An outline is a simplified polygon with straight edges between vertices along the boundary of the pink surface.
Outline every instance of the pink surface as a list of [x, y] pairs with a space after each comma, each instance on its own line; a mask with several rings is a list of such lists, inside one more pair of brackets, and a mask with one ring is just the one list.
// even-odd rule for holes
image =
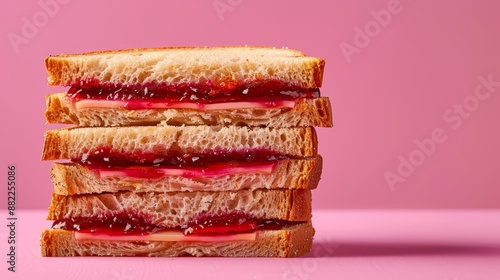
[[[308, 54], [325, 58], [327, 62], [322, 93], [331, 98], [335, 116], [335, 128], [319, 129], [320, 151], [325, 159], [324, 174], [314, 197], [314, 208], [400, 208], [499, 207], [500, 125], [500, 85], [500, 35], [499, 1], [433, 1], [429, 0], [319, 1], [210, 0], [205, 1], [120, 1], [119, 7], [116, 1], [31, 0], [8, 2], [9, 7], [0, 10], [2, 40], [0, 46], [2, 66], [1, 103], [2, 138], [0, 169], [14, 163], [18, 169], [18, 208], [44, 208], [48, 206], [52, 189], [48, 172], [51, 163], [39, 161], [44, 131], [58, 126], [45, 126], [43, 116], [45, 94], [62, 90], [47, 87], [43, 60], [47, 55], [107, 49], [160, 46], [247, 45], [285, 46], [303, 51]], [[5, 201], [6, 191], [0, 191], [0, 201]]]
[[[143, 279], [310, 279], [434, 279], [453, 280], [499, 279], [500, 271], [500, 234], [499, 211], [339, 211], [328, 210], [315, 211], [313, 221], [316, 231], [312, 252], [304, 257], [291, 259], [267, 258], [103, 258], [96, 257], [58, 258], [40, 258], [38, 239], [41, 229], [51, 226], [49, 222], [44, 221], [45, 211], [40, 210], [30, 211], [18, 211], [17, 254], [17, 273], [7, 272], [5, 261], [0, 272], [0, 279], [105, 279], [120, 280]], [[5, 231], [0, 232], [0, 252], [7, 252]]]

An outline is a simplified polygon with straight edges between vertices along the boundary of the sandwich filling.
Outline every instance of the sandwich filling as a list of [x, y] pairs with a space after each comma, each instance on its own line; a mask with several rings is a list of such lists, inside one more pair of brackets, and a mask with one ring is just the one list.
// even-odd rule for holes
[[241, 239], [248, 240], [256, 237], [255, 233], [260, 230], [279, 230], [286, 226], [292, 225], [301, 223], [275, 219], [261, 219], [255, 218], [241, 211], [235, 211], [221, 214], [205, 213], [198, 216], [194, 219], [180, 226], [172, 228], [161, 227], [153, 223], [151, 218], [142, 213], [138, 212], [115, 211], [101, 214], [89, 217], [75, 217], [57, 220], [52, 224], [52, 229], [60, 229], [74, 231], [76, 237], [81, 239], [144, 240], [149, 240], [161, 238], [162, 240], [166, 238], [175, 239], [169, 241], [212, 241], [216, 238], [225, 237], [231, 239]]
[[160, 178], [165, 176], [174, 175], [191, 178], [196, 177], [215, 177], [233, 174], [249, 173], [254, 172], [268, 174], [272, 172], [278, 161], [288, 158], [278, 153], [264, 149], [220, 150], [213, 150], [208, 152], [198, 153], [186, 153], [182, 154], [145, 151], [130, 153], [115, 151], [108, 147], [101, 147], [83, 154], [71, 160], [74, 162], [79, 163], [96, 172], [102, 177], [117, 176], [124, 176], [136, 178]]
[[175, 108], [210, 110], [221, 109], [250, 108], [276, 108], [285, 107], [294, 108], [296, 99], [303, 98], [316, 98], [321, 96], [318, 88], [306, 89], [277, 80], [266, 80], [241, 83], [233, 82], [221, 82], [216, 84], [211, 81], [204, 83], [186, 83], [172, 84], [152, 82], [132, 84], [102, 83], [94, 79], [90, 79], [72, 84], [68, 92], [68, 96], [79, 108], [92, 107], [122, 107], [129, 110], [146, 109]]
[[181, 176], [187, 178], [212, 177], [218, 177], [227, 175], [238, 174], [252, 173], [271, 174], [276, 166], [276, 162], [270, 163], [261, 163], [263, 164], [246, 163], [211, 164], [200, 168], [192, 167], [181, 168], [177, 167], [170, 167], [166, 168], [162, 167], [133, 166], [129, 167], [98, 167], [90, 165], [86, 166], [88, 169], [98, 173], [100, 178], [113, 177], [123, 177], [147, 179], [153, 179], [162, 178], [168, 176]]

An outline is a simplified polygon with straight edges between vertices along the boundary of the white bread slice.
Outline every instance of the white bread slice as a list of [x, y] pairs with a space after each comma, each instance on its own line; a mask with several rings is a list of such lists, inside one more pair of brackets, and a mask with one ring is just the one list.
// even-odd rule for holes
[[122, 108], [88, 108], [78, 109], [72, 101], [67, 98], [66, 93], [58, 93], [46, 95], [46, 108], [45, 115], [47, 123], [59, 123], [74, 124], [78, 126], [119, 126], [142, 125], [155, 125], [159, 123], [170, 125], [237, 125], [279, 127], [293, 127], [306, 126], [329, 127], [333, 126], [331, 107], [329, 99], [325, 97], [310, 99], [298, 99], [295, 108], [256, 108], [211, 110], [207, 111], [190, 109], [157, 109], [129, 110]]
[[236, 83], [267, 79], [275, 79], [305, 88], [317, 88], [321, 86], [325, 61], [319, 58], [307, 57], [302, 53], [294, 50], [258, 47], [187, 47], [185, 48], [165, 48], [133, 49], [117, 51], [103, 51], [78, 54], [50, 56], [45, 59], [46, 68], [49, 75], [48, 84], [66, 86], [87, 79], [96, 79], [102, 82], [132, 84], [152, 82], [179, 83], [199, 83], [203, 84], [210, 80], [213, 84], [228, 83]]
[[51, 204], [48, 210], [47, 220], [55, 220], [71, 218], [96, 216], [105, 213], [113, 214], [124, 211], [128, 213], [138, 212], [147, 217], [152, 225], [168, 228], [173, 228], [183, 226], [205, 212], [217, 214], [239, 211], [257, 219], [276, 219], [290, 221], [306, 221], [311, 219], [311, 190], [242, 190], [234, 192], [186, 192], [164, 193], [141, 193], [125, 192], [84, 195], [62, 196], [53, 194]]
[[171, 151], [180, 153], [207, 152], [216, 150], [247, 149], [261, 148], [271, 150], [290, 157], [311, 157], [317, 155], [317, 140], [315, 131], [313, 127], [286, 128], [255, 128], [232, 126], [227, 127], [213, 126], [139, 126], [135, 127], [106, 127], [84, 128], [70, 128], [46, 131], [42, 156], [42, 160], [71, 159], [81, 157], [83, 153], [105, 146], [117, 151], [135, 153], [147, 151], [161, 155]]
[[45, 257], [86, 256], [139, 256], [160, 257], [193, 256], [199, 257], [206, 256], [235, 257], [296, 257], [306, 254], [311, 250], [313, 237], [315, 232], [310, 222], [286, 227], [280, 230], [263, 230], [257, 232], [257, 237], [255, 241], [200, 242], [171, 242], [149, 241], [121, 241], [76, 240], [71, 231], [55, 229], [43, 230], [41, 236], [41, 254]]
[[322, 157], [318, 154], [315, 158], [307, 159], [287, 159], [278, 161], [271, 174], [257, 173], [259, 172], [227, 175], [216, 177], [194, 177], [170, 176], [146, 179], [118, 176], [100, 177], [98, 173], [76, 163], [55, 163], [51, 170], [51, 177], [54, 187], [54, 194], [65, 195], [84, 194], [122, 191], [143, 192], [165, 192], [188, 191], [235, 191], [245, 189], [315, 189], [319, 181], [322, 170]]

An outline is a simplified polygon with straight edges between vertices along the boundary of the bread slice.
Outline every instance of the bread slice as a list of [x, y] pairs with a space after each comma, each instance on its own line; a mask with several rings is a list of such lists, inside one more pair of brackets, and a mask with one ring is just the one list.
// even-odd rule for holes
[[201, 242], [171, 242], [149, 241], [118, 241], [76, 240], [71, 231], [55, 229], [43, 230], [41, 236], [41, 255], [47, 257], [82, 256], [140, 256], [159, 257], [192, 256], [200, 257], [205, 256], [234, 257], [296, 257], [306, 254], [311, 250], [313, 237], [315, 232], [310, 222], [289, 226], [279, 230], [268, 230], [258, 231], [256, 240], [252, 241]]
[[227, 127], [213, 126], [139, 126], [135, 127], [108, 127], [86, 128], [70, 128], [46, 131], [42, 156], [42, 160], [71, 159], [82, 157], [82, 153], [87, 153], [97, 148], [108, 147], [115, 151], [120, 151], [124, 153], [138, 153], [148, 151], [160, 155], [175, 152], [180, 154], [198, 152], [206, 152], [222, 150], [261, 149], [271, 150], [290, 157], [314, 157], [317, 153], [317, 140], [315, 131], [313, 127], [288, 128], [255, 128], [231, 126]]
[[179, 227], [193, 221], [200, 215], [205, 213], [218, 214], [230, 213], [235, 211], [242, 212], [256, 219], [275, 219], [289, 221], [306, 221], [311, 219], [311, 190], [241, 190], [234, 192], [186, 192], [164, 193], [141, 193], [125, 192], [84, 195], [62, 196], [53, 193], [51, 204], [48, 210], [47, 220], [55, 220], [71, 218], [89, 217], [107, 214], [111, 215], [122, 212], [131, 213], [147, 217], [150, 224], [160, 227], [169, 228]]
[[74, 163], [55, 163], [51, 170], [51, 177], [54, 187], [54, 194], [67, 195], [125, 191], [140, 192], [165, 192], [188, 191], [234, 191], [246, 189], [254, 190], [259, 189], [314, 189], [318, 184], [322, 170], [322, 157], [318, 154], [315, 158], [307, 159], [287, 159], [278, 161], [271, 174], [267, 174], [258, 172], [233, 174], [214, 177], [198, 177], [168, 176], [160, 178], [150, 178], [146, 179], [120, 176], [101, 177], [98, 172], [89, 169], [82, 165]]
[[164, 82], [170, 84], [185, 83], [204, 84], [209, 81], [215, 84], [251, 81], [266, 79], [274, 79], [305, 88], [317, 88], [321, 87], [324, 65], [324, 59], [309, 57], [300, 52], [286, 49], [258, 47], [191, 47], [189, 48], [165, 48], [133, 49], [117, 51], [105, 51], [66, 55], [51, 56], [45, 59], [46, 68], [49, 75], [48, 84], [66, 86], [89, 79], [96, 79], [103, 82], [130, 84], [153, 82]]
[[46, 95], [46, 108], [45, 115], [47, 123], [59, 123], [74, 124], [78, 126], [119, 126], [142, 125], [156, 125], [160, 123], [170, 125], [235, 125], [281, 127], [295, 127], [306, 126], [329, 127], [333, 126], [330, 100], [325, 97], [310, 99], [298, 99], [295, 108], [256, 108], [234, 109], [208, 110], [180, 109], [152, 109], [130, 110], [122, 108], [77, 108], [73, 102], [63, 93]]

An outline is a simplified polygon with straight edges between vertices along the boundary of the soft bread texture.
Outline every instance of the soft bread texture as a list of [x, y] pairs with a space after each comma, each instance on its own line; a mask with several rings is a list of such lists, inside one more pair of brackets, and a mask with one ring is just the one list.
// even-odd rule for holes
[[122, 108], [88, 108], [78, 109], [65, 93], [57, 93], [46, 96], [46, 108], [45, 115], [47, 123], [59, 123], [74, 124], [78, 126], [119, 126], [142, 125], [156, 125], [160, 123], [168, 125], [236, 125], [278, 127], [298, 127], [305, 126], [328, 127], [333, 126], [331, 107], [329, 99], [325, 97], [310, 99], [299, 99], [294, 108], [256, 108], [213, 110], [173, 109], [157, 109], [129, 110]]
[[200, 257], [205, 256], [236, 257], [296, 257], [306, 254], [311, 250], [313, 237], [315, 232], [310, 222], [286, 227], [280, 230], [273, 230], [259, 231], [255, 241], [207, 242], [179, 242], [137, 241], [133, 242], [127, 241], [120, 242], [112, 241], [80, 240], [76, 240], [71, 231], [55, 229], [43, 230], [41, 236], [41, 254], [46, 257], [83, 256], [138, 256], [161, 257], [192, 256]]
[[87, 128], [71, 128], [46, 131], [42, 156], [42, 160], [72, 159], [81, 157], [83, 153], [87, 153], [97, 148], [108, 147], [115, 151], [135, 153], [147, 151], [160, 155], [165, 155], [169, 152], [174, 152], [182, 154], [196, 152], [207, 152], [216, 150], [253, 149], [263, 148], [291, 157], [314, 157], [317, 153], [317, 140], [315, 131], [313, 127], [288, 128], [255, 128], [231, 126], [227, 127], [213, 126], [139, 126], [135, 127], [109, 127]]
[[306, 221], [311, 219], [311, 190], [241, 190], [236, 192], [188, 192], [166, 193], [142, 193], [124, 192], [87, 195], [62, 196], [53, 194], [51, 204], [49, 208], [47, 219], [52, 220], [81, 217], [90, 217], [105, 213], [111, 214], [124, 211], [128, 213], [138, 212], [148, 218], [151, 224], [161, 227], [170, 228], [179, 227], [188, 223], [203, 213], [229, 213], [235, 211], [242, 211], [252, 217], [259, 219], [277, 219], [291, 221]]
[[322, 157], [318, 154], [315, 158], [307, 159], [289, 159], [278, 161], [271, 174], [256, 173], [249, 173], [226, 175], [214, 177], [199, 177], [167, 176], [160, 178], [143, 179], [120, 176], [100, 177], [98, 173], [76, 163], [55, 163], [51, 170], [51, 177], [54, 187], [54, 194], [67, 195], [125, 191], [140, 192], [165, 192], [188, 191], [234, 191], [246, 189], [254, 190], [259, 189], [315, 189], [320, 179], [322, 168]]
[[203, 84], [210, 81], [215, 84], [226, 83], [236, 83], [267, 79], [275, 79], [306, 88], [317, 88], [321, 86], [325, 61], [320, 58], [308, 57], [297, 51], [285, 49], [254, 47], [193, 47], [191, 48], [168, 48], [134, 49], [118, 51], [105, 51], [80, 54], [49, 56], [45, 60], [46, 69], [49, 75], [48, 84], [66, 86], [83, 80], [94, 79], [104, 82], [131, 84], [154, 82], [163, 82], [171, 84], [184, 83], [199, 83]]

